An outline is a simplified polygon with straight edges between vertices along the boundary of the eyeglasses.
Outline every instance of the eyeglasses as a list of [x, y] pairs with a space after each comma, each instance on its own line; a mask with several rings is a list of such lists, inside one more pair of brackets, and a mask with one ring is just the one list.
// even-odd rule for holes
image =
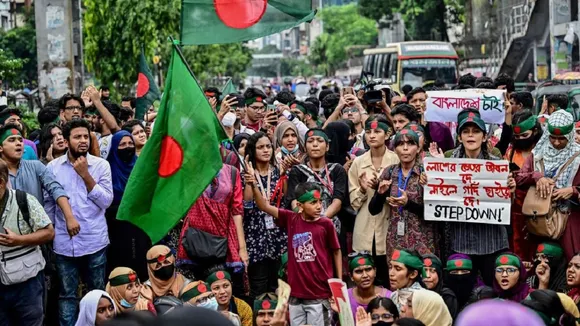
[[80, 106], [68, 106], [70, 107], [66, 107], [65, 110], [68, 111], [73, 111], [75, 110], [82, 111], [82, 107]]
[[349, 108], [343, 109], [342, 113], [344, 114], [353, 113], [358, 113], [360, 109], [352, 107], [354, 108]]
[[496, 274], [498, 274], [502, 275], [505, 273], [507, 273], [508, 276], [514, 275], [517, 270], [518, 272], [518, 269], [512, 267], [504, 268], [499, 267], [495, 269]]
[[256, 111], [264, 111], [266, 107], [264, 106], [248, 106], [251, 108]]
[[393, 314], [387, 313], [383, 313], [385, 314], [372, 314], [371, 317], [372, 322], [377, 322], [383, 320], [381, 321], [386, 321], [393, 318]]

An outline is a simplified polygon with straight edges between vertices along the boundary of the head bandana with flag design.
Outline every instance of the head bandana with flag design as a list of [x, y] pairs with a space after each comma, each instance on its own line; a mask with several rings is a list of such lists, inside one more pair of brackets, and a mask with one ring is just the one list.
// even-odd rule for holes
[[[548, 128], [544, 133], [536, 146], [532, 151], [534, 156], [535, 166], [542, 158], [546, 173], [553, 177], [555, 176], [559, 168], [563, 166], [573, 155], [580, 151], [580, 145], [576, 144], [574, 137], [574, 119], [571, 114], [563, 110], [557, 110], [548, 118]], [[580, 157], [577, 157], [560, 175], [556, 183], [556, 187], [561, 189], [572, 186], [574, 177], [578, 171], [580, 164]], [[558, 150], [554, 148], [549, 139], [551, 134], [554, 136], [565, 136], [568, 142], [565, 148]], [[537, 166], [535, 170], [540, 171]]]
[[558, 259], [559, 258], [563, 256], [564, 252], [562, 248], [562, 247], [555, 243], [544, 242], [544, 243], [539, 244], [536, 251], [536, 254], [543, 254], [550, 257]]
[[260, 311], [266, 311], [275, 310], [275, 309], [277, 305], [277, 301], [275, 300], [270, 300], [264, 299], [266, 300], [255, 300], [254, 303], [253, 307], [254, 313], [256, 313]]
[[316, 200], [320, 200], [321, 196], [321, 194], [319, 190], [310, 190], [312, 191], [308, 191], [301, 195], [297, 200], [300, 203], [306, 203], [311, 202]]
[[22, 136], [20, 132], [15, 128], [11, 128], [6, 130], [5, 131], [1, 136], [0, 134], [0, 144], [1, 144], [8, 138], [12, 136]]
[[350, 259], [349, 264], [349, 270], [351, 273], [357, 268], [363, 266], [369, 266], [373, 267], [375, 266], [371, 256], [362, 254], [360, 254]]
[[231, 282], [231, 278], [230, 274], [226, 271], [219, 270], [221, 271], [217, 271], [208, 276], [206, 282], [211, 286], [214, 282], [222, 280], [227, 280]]
[[422, 271], [424, 266], [423, 262], [421, 258], [411, 254], [408, 252], [404, 250], [395, 250], [391, 256], [391, 260], [404, 264], [406, 266], [410, 267], [419, 271]]

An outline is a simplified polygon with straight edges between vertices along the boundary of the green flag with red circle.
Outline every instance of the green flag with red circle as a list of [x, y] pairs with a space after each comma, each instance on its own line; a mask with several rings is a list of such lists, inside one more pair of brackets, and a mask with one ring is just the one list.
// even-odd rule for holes
[[145, 113], [154, 102], [155, 101], [160, 99], [160, 92], [156, 84], [152, 74], [147, 64], [143, 49], [142, 49], [140, 54], [139, 67], [139, 71], [137, 84], [136, 99], [135, 118], [143, 121]]
[[117, 215], [117, 219], [128, 221], [142, 229], [155, 243], [162, 239], [178, 222], [207, 187], [223, 166], [219, 148], [221, 141], [227, 138], [217, 118], [196, 81], [179, 55], [174, 48], [166, 80], [164, 92], [151, 136], [138, 159], [128, 181]]
[[182, 0], [181, 31], [181, 41], [183, 45], [217, 44], [242, 42], [281, 32], [296, 26], [304, 22], [309, 22], [314, 18], [316, 11], [312, 9], [312, 0]]

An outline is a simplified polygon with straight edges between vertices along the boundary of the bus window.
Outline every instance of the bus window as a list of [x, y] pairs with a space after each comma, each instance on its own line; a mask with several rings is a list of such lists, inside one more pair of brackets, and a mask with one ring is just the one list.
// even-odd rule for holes
[[455, 60], [449, 59], [411, 59], [402, 61], [402, 76], [401, 85], [403, 86], [408, 84], [415, 88], [416, 87], [422, 87], [425, 83], [440, 80], [444, 81], [444, 83], [449, 85], [457, 83], [456, 68], [456, 64]]
[[[387, 78], [390, 78], [392, 83], [396, 83], [398, 79], [397, 77], [398, 75], [397, 71], [398, 67], [398, 56], [396, 53], [392, 53], [390, 57], [389, 69], [387, 74]], [[402, 83], [401, 86], [402, 88]]]
[[367, 64], [365, 67], [364, 72], [369, 73], [374, 73], [374, 67], [376, 55], [372, 54], [367, 56], [368, 60], [367, 59]]
[[363, 71], [368, 71], [370, 66], [370, 61], [371, 55], [367, 55], [364, 57], [363, 66]]
[[375, 65], [373, 71], [375, 79], [376, 78], [380, 78], [381, 77], [381, 73], [383, 61], [384, 54], [378, 54], [377, 56], [376, 54]]
[[388, 53], [385, 53], [384, 55], [383, 64], [380, 73], [380, 78], [387, 79], [389, 78], [389, 65], [390, 59], [392, 54]]

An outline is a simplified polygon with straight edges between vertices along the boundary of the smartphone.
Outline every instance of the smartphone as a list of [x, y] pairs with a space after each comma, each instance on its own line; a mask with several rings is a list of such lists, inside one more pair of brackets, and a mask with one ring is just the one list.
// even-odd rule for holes
[[271, 104], [268, 104], [267, 106], [267, 110], [270, 111], [276, 111], [276, 106]]
[[349, 94], [354, 95], [355, 95], [355, 92], [353, 87], [348, 86], [343, 88], [343, 95]]

